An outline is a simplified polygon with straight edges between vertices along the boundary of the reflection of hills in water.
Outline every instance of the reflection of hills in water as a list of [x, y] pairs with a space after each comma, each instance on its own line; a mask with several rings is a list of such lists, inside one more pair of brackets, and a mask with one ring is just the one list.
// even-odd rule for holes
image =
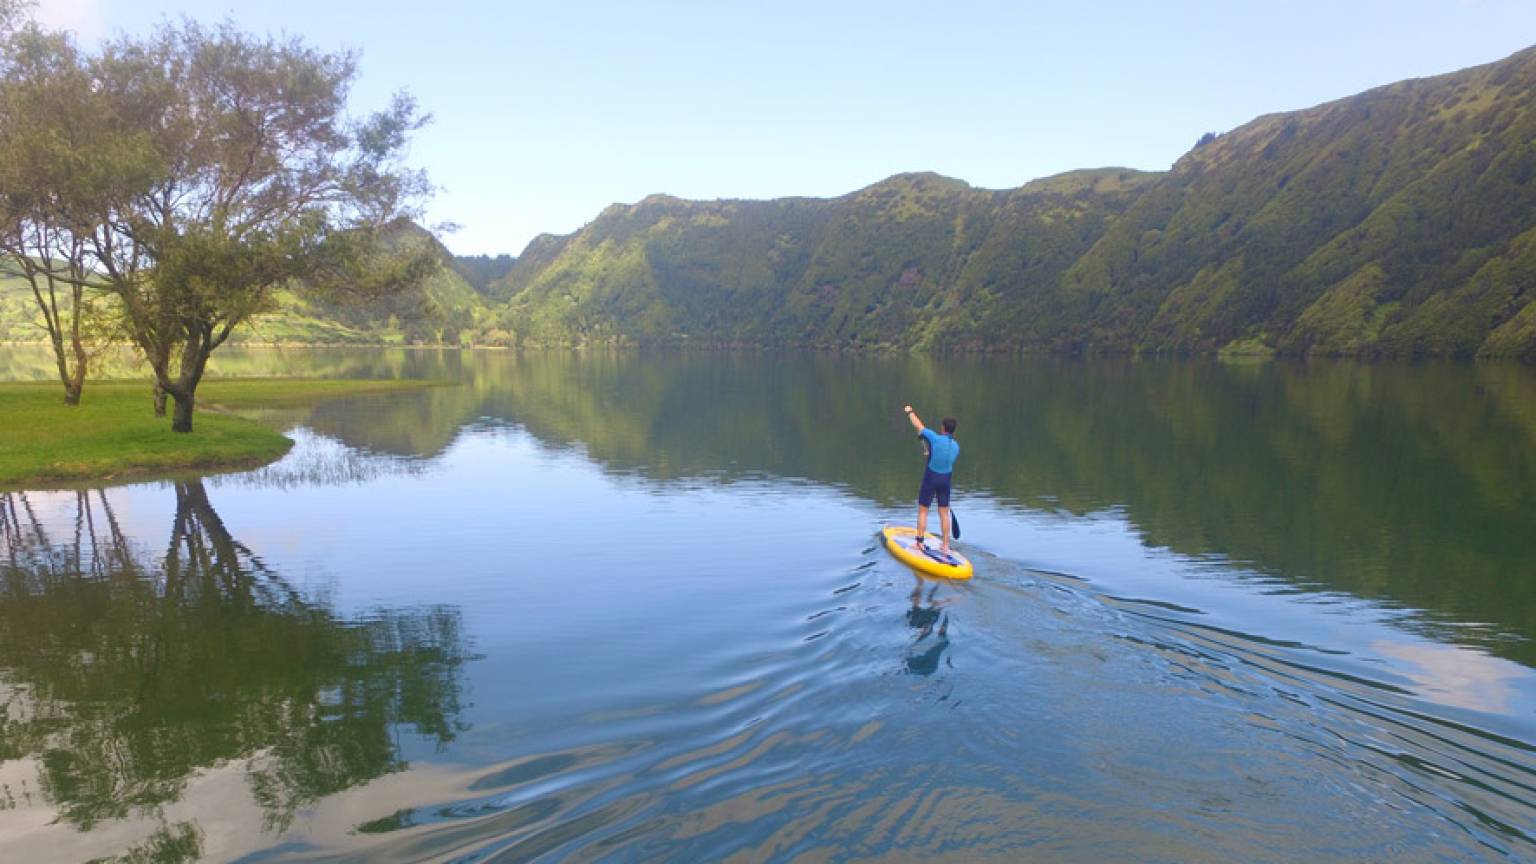
[[[220, 349], [211, 357], [208, 377], [410, 378], [421, 377], [415, 370], [426, 368], [436, 369], [440, 375], [457, 367], [458, 351], [426, 348], [388, 349], [249, 348], [234, 344]], [[53, 381], [57, 379], [56, 361], [50, 349], [41, 344], [0, 344], [0, 381]], [[93, 358], [90, 368], [91, 379], [142, 379], [148, 384], [151, 379], [149, 367], [135, 349], [119, 344], [105, 350]]]
[[[606, 470], [667, 482], [683, 478], [799, 477], [840, 486], [889, 506], [912, 497], [920, 452], [900, 420], [899, 405], [910, 400], [926, 415], [959, 414], [965, 454], [958, 481], [962, 495], [982, 491], [1005, 501], [1079, 514], [1117, 507], [1149, 544], [1193, 556], [1219, 555], [1291, 584], [1401, 603], [1429, 612], [1416, 622], [1489, 622], [1502, 632], [1536, 638], [1536, 586], [1511, 575], [1530, 572], [1536, 557], [1536, 376], [1525, 367], [1497, 365], [1221, 364], [1212, 362], [1023, 360], [1019, 361], [605, 353], [422, 353], [410, 373], [424, 377], [462, 376], [463, 384], [372, 400], [365, 411], [344, 401], [319, 407], [310, 420], [315, 428], [349, 443], [380, 452], [430, 454], [444, 450], [465, 425], [481, 421], [518, 423], [549, 447], [579, 447]], [[1460, 641], [1492, 641], [1499, 653], [1536, 664], [1536, 648], [1486, 631], [1457, 630]]]
[[1292, 585], [1345, 592], [1427, 611], [1413, 620], [1425, 628], [1486, 621], [1492, 629], [1456, 628], [1458, 641], [1489, 644], [1503, 655], [1536, 664], [1534, 643], [1501, 641], [1499, 632], [1536, 639], [1536, 586], [1523, 577], [1536, 563], [1536, 371], [1513, 365], [1220, 364], [1215, 362], [1004, 360], [752, 355], [234, 349], [220, 354], [220, 373], [459, 379], [462, 385], [335, 401], [292, 418], [371, 455], [366, 463], [334, 459], [272, 482], [321, 482], [412, 469], [408, 459], [441, 454], [469, 424], [518, 423], [548, 447], [577, 447], [606, 470], [656, 481], [794, 476], [834, 484], [889, 506], [912, 497], [918, 450], [900, 420], [899, 405], [910, 400], [932, 418], [952, 410], [961, 418], [960, 494], [986, 492], [1004, 501], [1078, 514], [1115, 507], [1153, 545], [1195, 556], [1217, 555]]
[[87, 830], [107, 820], [140, 819], [160, 826], [139, 852], [156, 860], [193, 860], [201, 855], [201, 831], [195, 823], [166, 824], [164, 810], [182, 798], [198, 775], [239, 764], [267, 829], [283, 829], [301, 806], [403, 768], [401, 729], [443, 746], [460, 732], [460, 669], [468, 654], [457, 608], [375, 610], [362, 620], [347, 620], [301, 593], [227, 532], [200, 482], [176, 483], [176, 512], [166, 545], [157, 550], [123, 535], [107, 492], [81, 492], [32, 497], [55, 504], [50, 515], [25, 493], [0, 495], [0, 762], [9, 796], [7, 808], [50, 808], [64, 824]]

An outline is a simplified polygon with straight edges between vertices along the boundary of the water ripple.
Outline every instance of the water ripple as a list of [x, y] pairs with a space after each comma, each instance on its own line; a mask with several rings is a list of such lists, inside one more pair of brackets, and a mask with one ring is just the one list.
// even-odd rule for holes
[[989, 580], [961, 586], [921, 580], [870, 550], [855, 564], [817, 578], [823, 588], [776, 612], [765, 631], [773, 637], [725, 647], [696, 693], [622, 713], [587, 715], [568, 733], [597, 741], [591, 746], [525, 753], [466, 779], [461, 797], [357, 822], [351, 850], [339, 852], [279, 847], [260, 860], [511, 862], [532, 860], [745, 861], [943, 857], [967, 860], [1460, 860], [1536, 856], [1536, 747], [1427, 704], [1397, 670], [1332, 648], [1214, 626], [1201, 610], [1148, 600], [1095, 594], [1087, 581], [988, 559]]

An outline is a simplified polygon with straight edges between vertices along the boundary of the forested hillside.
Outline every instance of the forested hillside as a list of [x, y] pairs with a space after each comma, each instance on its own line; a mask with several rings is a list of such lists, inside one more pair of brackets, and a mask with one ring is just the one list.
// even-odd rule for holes
[[[415, 287], [391, 295], [363, 297], [341, 293], [320, 295], [309, 291], [287, 289], [276, 291], [276, 309], [254, 317], [230, 336], [233, 343], [312, 345], [435, 344], [457, 345], [469, 341], [485, 310], [478, 292], [461, 276], [452, 256], [433, 238], [443, 266]], [[36, 303], [25, 280], [0, 273], [0, 342], [42, 341], [47, 338]], [[416, 237], [428, 237], [426, 230], [414, 225], [402, 225], [399, 232]], [[98, 295], [92, 305], [107, 313], [117, 301]]]
[[1018, 318], [1009, 297], [991, 289], [1000, 282], [1048, 288], [1100, 237], [1153, 175], [1113, 169], [1069, 175], [1013, 191], [984, 191], [933, 174], [901, 175], [839, 199], [693, 202], [655, 195], [633, 206], [616, 205], [572, 238], [537, 240], [518, 261], [498, 292], [510, 298], [500, 320], [524, 344], [591, 342], [836, 346], [855, 348], [942, 347], [960, 335]]
[[[1165, 174], [1114, 168], [1072, 172], [1009, 190], [985, 190], [933, 174], [902, 174], [836, 199], [687, 201], [657, 194], [632, 205], [612, 205], [574, 235], [538, 237], [518, 256], [443, 257], [444, 270], [420, 290], [363, 304], [286, 294], [281, 309], [239, 333], [245, 341], [298, 343], [437, 342], [518, 346], [643, 345], [978, 351], [1269, 353], [1374, 356], [1536, 356], [1536, 48], [1500, 62], [1429, 79], [1402, 82], [1302, 111], [1264, 116], [1221, 136], [1207, 135]], [[0, 283], [0, 340], [30, 334], [27, 297]]]
[[508, 301], [486, 337], [523, 344], [653, 343], [907, 349], [1196, 352], [1233, 351], [1406, 356], [1536, 356], [1536, 48], [1487, 66], [1389, 86], [1304, 111], [1264, 116], [1222, 136], [1208, 136], [1164, 175], [1113, 169], [1072, 173], [1007, 191], [980, 190], [936, 175], [901, 175], [839, 199], [694, 202], [655, 195], [633, 206], [614, 205], [574, 236], [538, 238], [487, 294]]
[[1493, 65], [1429, 79], [1403, 82], [1305, 111], [1262, 117], [1190, 152], [1069, 272], [1062, 286], [1063, 318], [1089, 328], [1068, 338], [1116, 347], [1211, 350], [1243, 337], [1288, 352], [1404, 355], [1530, 354], [1536, 346], [1536, 75], [1535, 48]]

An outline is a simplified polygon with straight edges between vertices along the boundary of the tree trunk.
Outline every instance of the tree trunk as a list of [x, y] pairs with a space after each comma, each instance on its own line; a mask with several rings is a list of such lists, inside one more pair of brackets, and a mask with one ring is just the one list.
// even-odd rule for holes
[[173, 546], [185, 551], [186, 557], [181, 562], [182, 575], [206, 584], [217, 582], [219, 587], [229, 592], [228, 596], [248, 599], [249, 585], [242, 562], [242, 554], [249, 557], [249, 550], [234, 539], [210, 503], [203, 482], [196, 479], [175, 484], [177, 507], [176, 532], [172, 540]]
[[203, 374], [210, 354], [213, 349], [209, 335], [205, 332], [195, 335], [187, 341], [183, 349], [179, 378], [172, 387], [162, 379], [162, 385], [175, 402], [172, 424], [172, 432], [189, 433], [193, 430], [193, 412], [195, 405], [195, 392]]
[[70, 286], [72, 303], [71, 310], [70, 345], [75, 360], [74, 367], [69, 377], [65, 382], [66, 394], [66, 404], [78, 406], [86, 377], [88, 364], [88, 354], [82, 341], [81, 332], [81, 319], [85, 310], [84, 288], [77, 282]]
[[[55, 358], [58, 374], [65, 391], [64, 403], [73, 407], [79, 404], [84, 377], [85, 354], [80, 337], [80, 317], [82, 313], [82, 288], [77, 285], [71, 288], [73, 304], [65, 307], [70, 319], [68, 333], [76, 362], [75, 369], [71, 370], [65, 343], [66, 329], [64, 317], [59, 308], [56, 280], [50, 271], [39, 271], [35, 262], [28, 261], [22, 265], [24, 275], [30, 285], [34, 299], [42, 313]], [[15, 257], [15, 253], [8, 253], [9, 257]]]
[[58, 374], [65, 391], [64, 401], [66, 405], [77, 406], [80, 396], [80, 387], [72, 386], [73, 380], [70, 372], [62, 335], [55, 332], [50, 318], [50, 339], [55, 355]]
[[173, 432], [184, 433], [190, 433], [193, 429], [193, 412], [195, 404], [195, 391], [189, 391], [184, 394], [173, 392], [171, 395], [174, 401], [175, 405], [171, 428]]
[[159, 417], [166, 417], [166, 410], [167, 395], [164, 388], [158, 380], [156, 380], [153, 387], [154, 416]]
[[76, 337], [74, 346], [76, 358], [76, 364], [69, 378], [65, 380], [65, 404], [70, 405], [79, 405], [84, 382], [87, 372], [87, 358], [79, 342], [78, 337]]

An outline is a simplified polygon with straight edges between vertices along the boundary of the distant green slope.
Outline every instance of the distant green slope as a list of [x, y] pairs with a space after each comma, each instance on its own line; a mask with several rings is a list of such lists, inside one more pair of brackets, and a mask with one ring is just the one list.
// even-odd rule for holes
[[255, 318], [232, 337], [233, 341], [251, 344], [458, 344], [473, 331], [485, 311], [481, 296], [454, 267], [454, 258], [430, 232], [413, 224], [402, 223], [396, 236], [429, 242], [443, 265], [417, 287], [389, 296], [367, 299], [311, 295], [297, 291], [280, 291], [278, 310]]
[[1114, 169], [1069, 173], [1008, 191], [982, 191], [936, 175], [901, 175], [839, 199], [694, 202], [654, 195], [633, 206], [614, 205], [574, 236], [539, 238], [485, 294], [508, 304], [487, 317], [481, 339], [519, 344], [682, 344], [1018, 351], [1213, 352], [1223, 349], [1374, 356], [1536, 356], [1536, 48], [1497, 63], [1435, 78], [1403, 82], [1307, 110], [1263, 117], [1193, 149], [1165, 175]]
[[507, 253], [494, 256], [487, 255], [459, 256], [452, 256], [450, 264], [452, 268], [468, 284], [478, 292], [483, 293], [491, 282], [505, 277], [515, 263], [515, 258]]
[[21, 278], [0, 274], [0, 342], [25, 342], [46, 340], [46, 332], [37, 322], [42, 321], [34, 299], [26, 282]]
[[1117, 348], [1211, 350], [1245, 336], [1293, 353], [1470, 355], [1531, 353], [1536, 256], [1536, 50], [1527, 50], [1499, 63], [1429, 79], [1403, 82], [1304, 111], [1262, 117], [1186, 154], [1068, 274], [1062, 290], [1070, 315], [1095, 322], [1090, 340]]
[[[521, 255], [454, 259], [439, 246], [445, 270], [419, 290], [363, 304], [285, 296], [280, 311], [239, 332], [247, 342], [732, 346], [886, 350], [1267, 353], [1373, 356], [1503, 356], [1536, 359], [1536, 51], [1535, 47], [1488, 66], [1392, 85], [1302, 111], [1265, 116], [1195, 147], [1164, 174], [1114, 168], [1072, 172], [1007, 190], [985, 190], [933, 174], [903, 174], [835, 199], [688, 201], [660, 195], [609, 207], [578, 233], [535, 238]], [[0, 340], [34, 333], [24, 294], [0, 284]]]
[[1008, 340], [1021, 338], [1006, 325], [1028, 301], [1018, 288], [1053, 285], [1157, 175], [1122, 169], [1078, 172], [1010, 191], [981, 190], [934, 174], [900, 175], [838, 199], [694, 202], [656, 195], [632, 206], [615, 205], [575, 236], [536, 240], [501, 284], [490, 289], [510, 299], [498, 322], [522, 344], [648, 343], [879, 348], [953, 348], [995, 334]]
[[[406, 234], [431, 240], [445, 265], [420, 285], [395, 295], [365, 300], [342, 297], [315, 297], [298, 290], [279, 290], [277, 311], [257, 316], [233, 333], [231, 342], [250, 344], [374, 345], [379, 344], [459, 344], [470, 337], [485, 314], [485, 302], [478, 292], [451, 266], [453, 260], [445, 248], [422, 229], [411, 224], [400, 229]], [[27, 284], [19, 278], [0, 277], [0, 342], [42, 341], [47, 338], [41, 316]], [[113, 301], [103, 297], [98, 302], [109, 306]]]
[[485, 308], [480, 296], [456, 273], [445, 268], [423, 282], [417, 289], [365, 302], [315, 299], [291, 290], [279, 291], [279, 310], [256, 317], [232, 336], [232, 342], [250, 344], [459, 344], [472, 333]]

